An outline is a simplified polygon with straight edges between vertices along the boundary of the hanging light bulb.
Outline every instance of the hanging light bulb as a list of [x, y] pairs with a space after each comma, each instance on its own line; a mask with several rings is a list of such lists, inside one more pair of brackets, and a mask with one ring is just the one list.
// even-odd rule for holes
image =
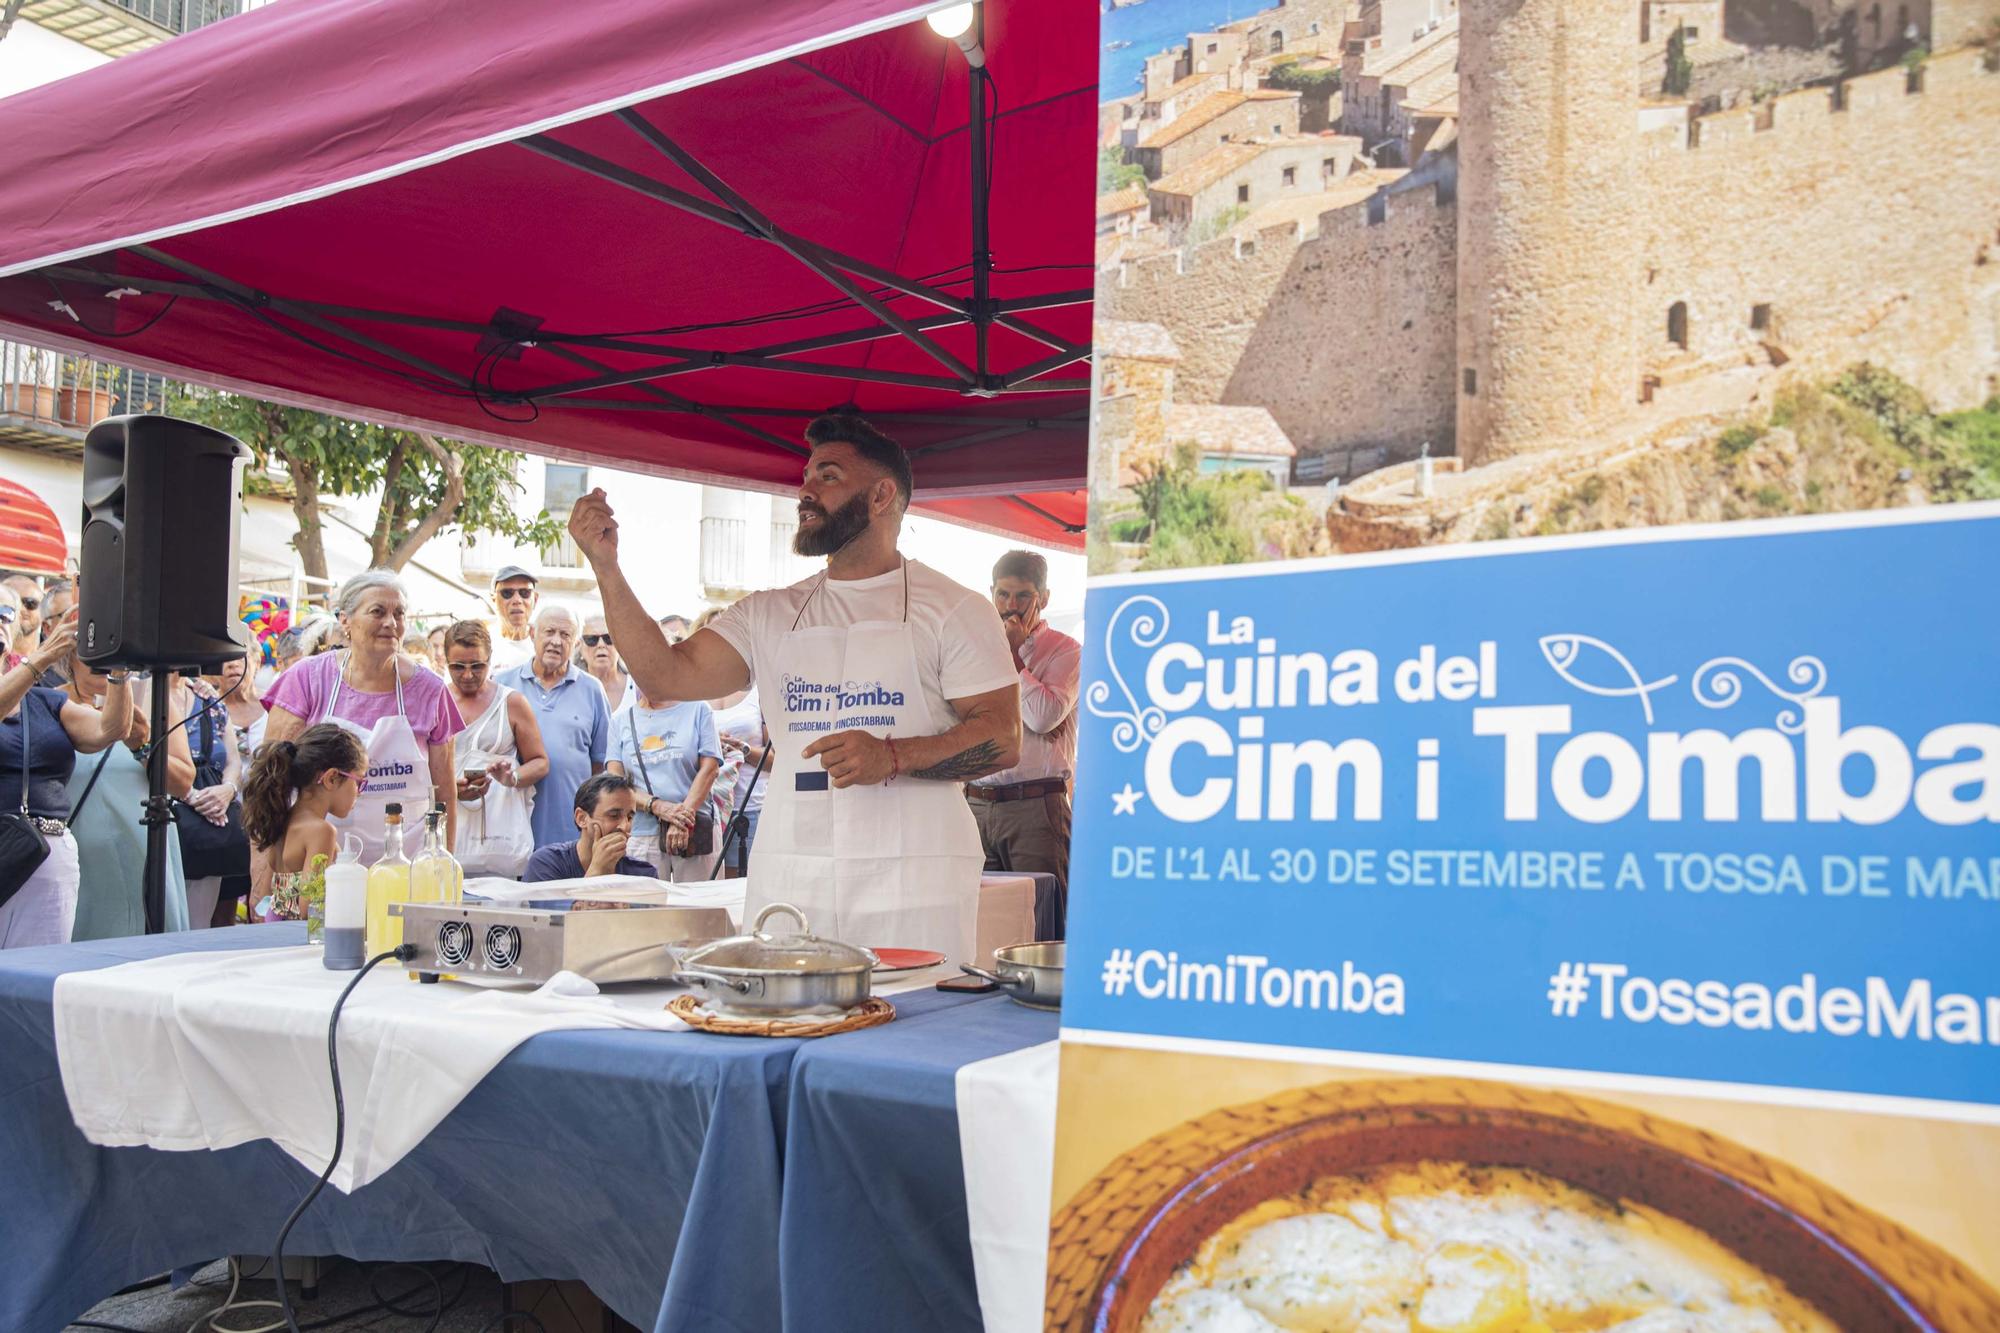
[[926, 15], [926, 22], [937, 35], [953, 40], [959, 47], [972, 67], [981, 69], [985, 63], [985, 54], [978, 29], [978, 6], [974, 3], [962, 3]]
[[957, 39], [969, 31], [977, 14], [974, 3], [963, 3], [930, 13], [926, 17], [926, 21], [933, 31], [943, 38]]

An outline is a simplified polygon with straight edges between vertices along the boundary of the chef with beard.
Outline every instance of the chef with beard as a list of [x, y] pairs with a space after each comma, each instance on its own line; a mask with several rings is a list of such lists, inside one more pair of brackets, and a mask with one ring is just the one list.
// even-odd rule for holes
[[1021, 739], [1020, 688], [1012, 651], [989, 600], [898, 552], [899, 529], [912, 494], [912, 472], [903, 449], [853, 413], [831, 413], [811, 421], [804, 436], [811, 449], [800, 490], [796, 553], [828, 558], [825, 570], [791, 587], [747, 595], [686, 640], [672, 644], [640, 603], [618, 564], [618, 525], [601, 488], [577, 501], [568, 530], [596, 574], [607, 619], [633, 678], [649, 698], [710, 699], [758, 685], [772, 742], [767, 800], [747, 889], [746, 919], [768, 902], [790, 902], [803, 909], [815, 933], [859, 944], [935, 949], [956, 961], [974, 961], [977, 894], [985, 852], [962, 785], [1018, 763]]

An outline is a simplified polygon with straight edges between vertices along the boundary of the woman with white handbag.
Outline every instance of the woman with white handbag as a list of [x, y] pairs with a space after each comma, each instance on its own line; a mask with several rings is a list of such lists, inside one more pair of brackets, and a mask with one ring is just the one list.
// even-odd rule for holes
[[454, 853], [467, 874], [518, 878], [535, 848], [531, 820], [535, 785], [547, 774], [549, 763], [538, 724], [525, 696], [490, 679], [491, 639], [484, 623], [468, 620], [454, 623], [445, 631], [445, 651], [452, 696], [466, 728], [454, 738], [460, 817]]

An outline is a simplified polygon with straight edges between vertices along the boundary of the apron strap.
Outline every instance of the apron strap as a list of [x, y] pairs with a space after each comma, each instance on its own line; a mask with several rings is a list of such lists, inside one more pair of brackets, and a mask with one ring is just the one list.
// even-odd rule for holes
[[[796, 616], [791, 630], [796, 631], [803, 620], [806, 611], [814, 598], [827, 581], [828, 574], [824, 571], [820, 578], [809, 591]], [[903, 597], [902, 623], [907, 625], [909, 616], [909, 592], [908, 557], [901, 557]]]
[[[333, 717], [344, 680], [345, 673], [351, 663], [351, 649], [342, 651], [333, 688], [324, 706], [324, 715], [320, 720]], [[391, 662], [395, 683], [396, 705], [398, 716], [407, 720], [399, 662], [393, 656]]]

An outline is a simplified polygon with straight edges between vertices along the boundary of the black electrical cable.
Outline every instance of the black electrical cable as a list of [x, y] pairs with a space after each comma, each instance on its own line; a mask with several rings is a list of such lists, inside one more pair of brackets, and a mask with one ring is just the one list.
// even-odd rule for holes
[[984, 87], [991, 94], [992, 110], [988, 117], [987, 134], [986, 188], [990, 200], [996, 175], [997, 151], [997, 133], [999, 129], [1001, 100], [997, 84], [989, 66], [984, 68]]
[[[178, 722], [169, 727], [161, 736], [148, 744], [138, 756], [142, 765], [148, 762], [155, 748], [166, 743], [167, 739], [176, 731], [184, 728], [208, 711], [213, 705], [226, 705], [227, 700], [250, 678], [247, 669], [234, 685], [213, 699], [203, 699], [201, 706], [191, 711]], [[163, 680], [162, 687], [171, 683]]]
[[[370, 1294], [376, 1298], [376, 1307], [405, 1318], [429, 1318], [433, 1321], [430, 1327], [435, 1328], [437, 1320], [462, 1297], [468, 1282], [465, 1268], [460, 1265], [458, 1288], [448, 1300], [445, 1296], [443, 1285], [429, 1268], [421, 1264], [406, 1262], [388, 1262], [370, 1270], [367, 1281]], [[379, 1289], [378, 1280], [383, 1274], [396, 1269], [409, 1269], [423, 1274], [433, 1287], [433, 1306], [430, 1310], [408, 1309], [397, 1303], [422, 1290], [417, 1287], [393, 1297], [385, 1297]]]
[[[338, 1064], [337, 1031], [341, 1011], [354, 990], [375, 966], [387, 960], [409, 961], [417, 955], [416, 945], [406, 943], [370, 958], [342, 991], [333, 1006], [328, 1027], [328, 1053], [335, 1112], [335, 1140], [327, 1166], [284, 1223], [273, 1242], [272, 1261], [282, 1313], [290, 1333], [304, 1333], [294, 1316], [284, 1275], [284, 1242], [298, 1221], [324, 1188], [338, 1164], [344, 1147], [345, 1111]], [[442, 1308], [442, 1289], [439, 1285], [439, 1301]]]

